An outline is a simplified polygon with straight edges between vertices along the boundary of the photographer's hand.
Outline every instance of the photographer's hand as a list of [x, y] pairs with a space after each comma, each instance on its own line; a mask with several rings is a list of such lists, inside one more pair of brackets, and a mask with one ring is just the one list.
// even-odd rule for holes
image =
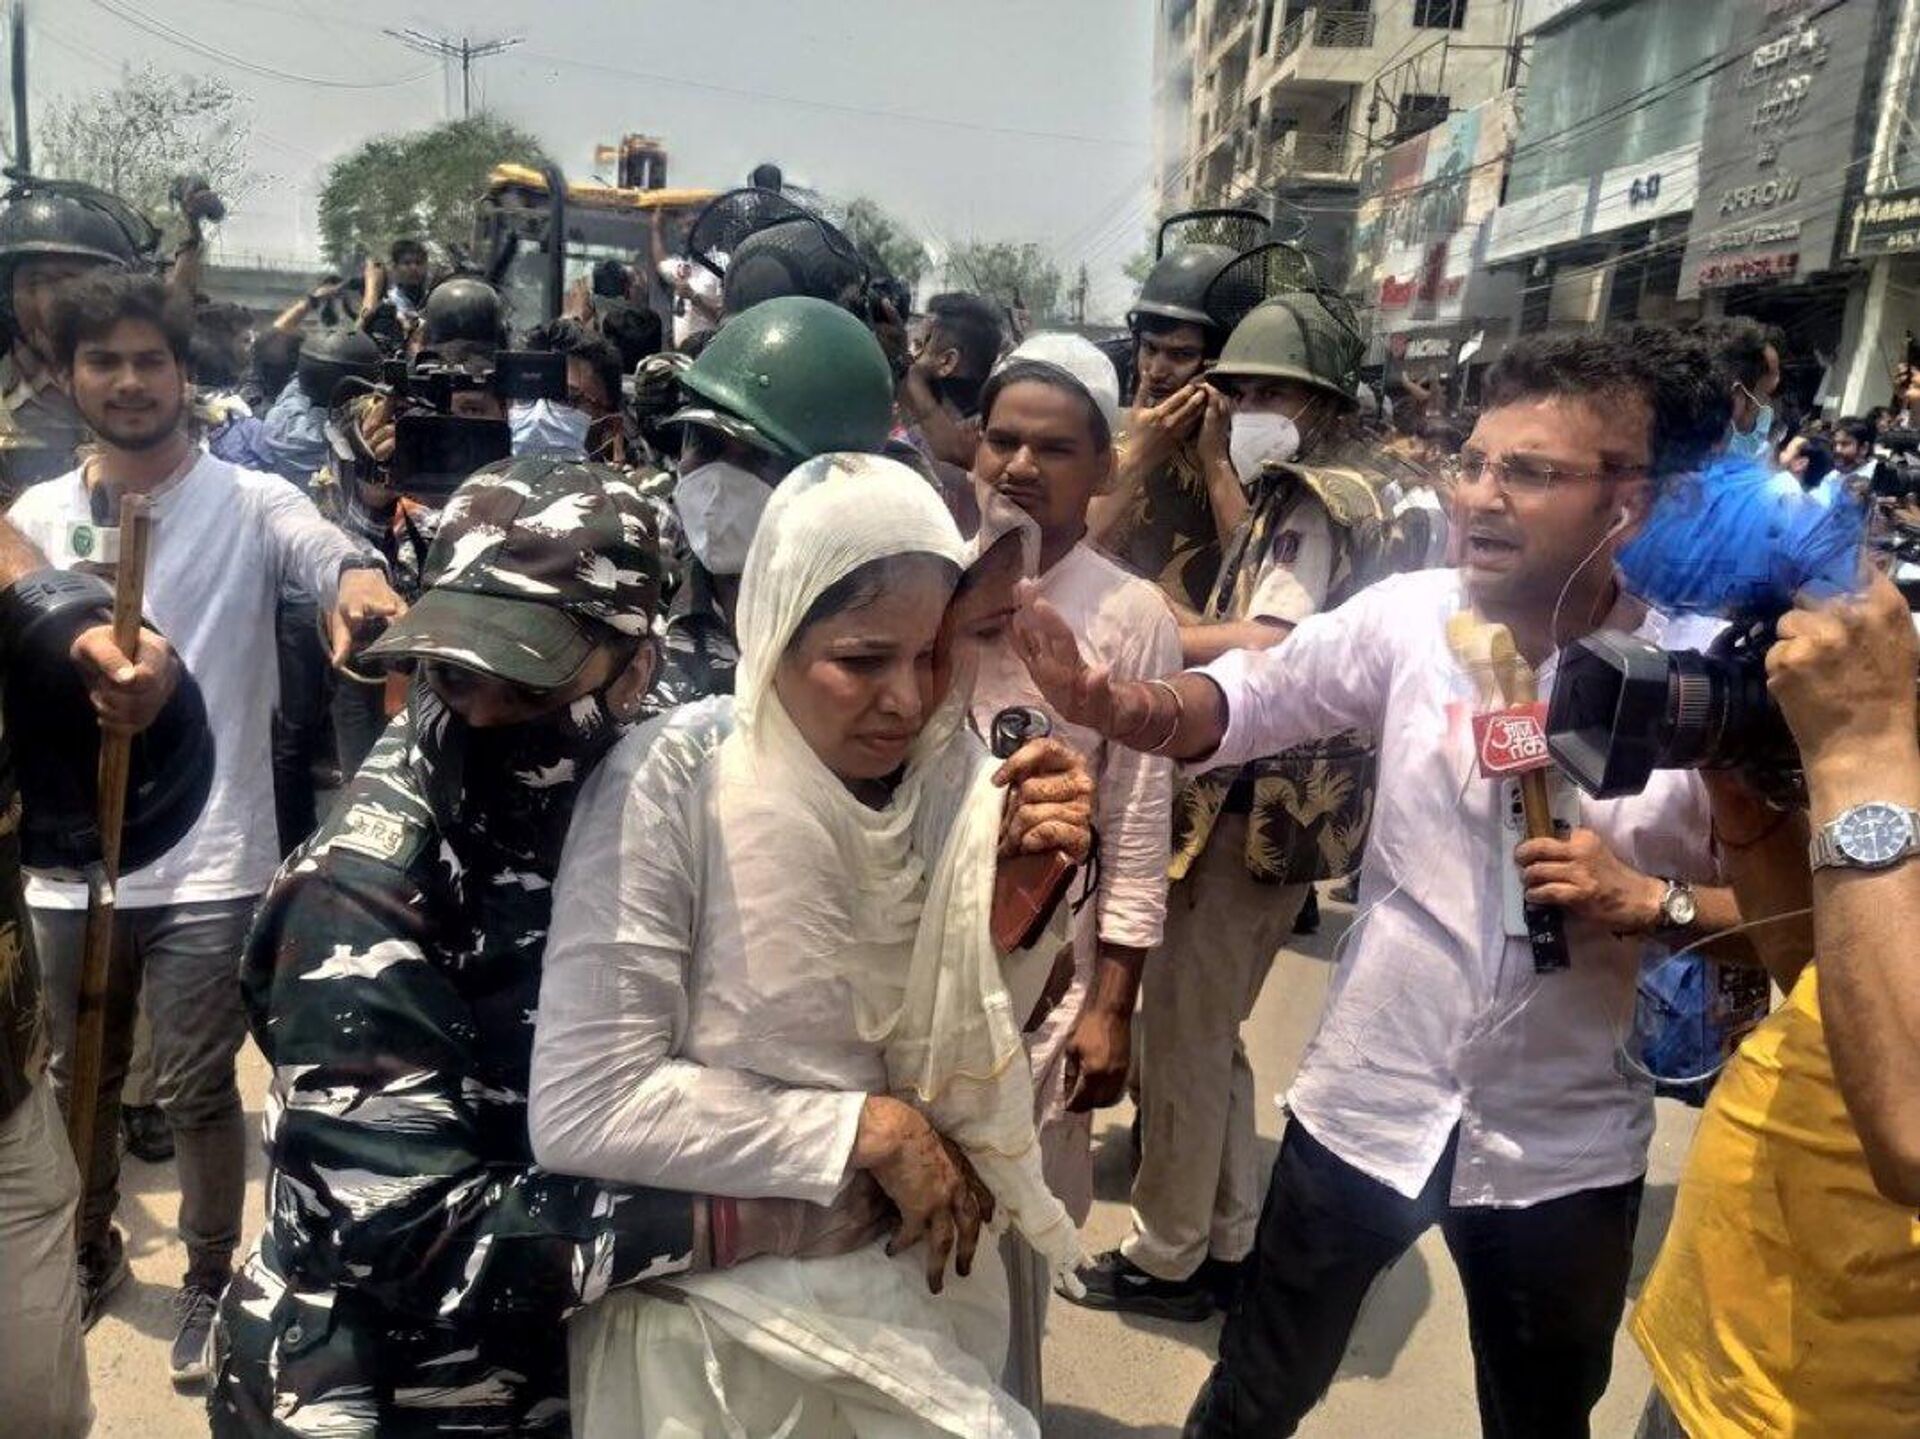
[[361, 439], [371, 459], [383, 467], [391, 462], [396, 446], [397, 432], [396, 417], [390, 400], [384, 396], [377, 396], [369, 401], [358, 417]]
[[[1913, 963], [1913, 936], [1920, 927], [1920, 863], [1910, 858], [1881, 870], [1823, 867], [1812, 878], [1819, 1003], [1834, 1074], [1878, 1189], [1896, 1203], [1920, 1206], [1920, 966]], [[1911, 616], [1896, 588], [1876, 573], [1865, 595], [1785, 615], [1767, 661], [1770, 690], [1786, 716], [1801, 749], [1813, 826], [1824, 825], [1855, 804], [1878, 801], [1920, 808], [1920, 743], [1916, 743], [1916, 643]]]
[[[1898, 798], [1884, 793], [1884, 777], [1898, 773], [1914, 749], [1916, 728], [1916, 637], [1905, 601], [1889, 580], [1876, 573], [1864, 597], [1799, 608], [1780, 619], [1777, 642], [1767, 653], [1768, 688], [1787, 719], [1799, 745], [1810, 788], [1836, 809], [1870, 798]], [[1833, 816], [1815, 804], [1812, 817], [1817, 824]]]

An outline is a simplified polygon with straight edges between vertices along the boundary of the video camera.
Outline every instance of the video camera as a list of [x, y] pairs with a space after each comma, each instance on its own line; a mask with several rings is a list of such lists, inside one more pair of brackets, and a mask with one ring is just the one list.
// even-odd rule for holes
[[1630, 590], [1666, 612], [1724, 616], [1728, 623], [1705, 649], [1668, 650], [1637, 636], [1602, 630], [1579, 640], [1562, 656], [1547, 716], [1547, 745], [1556, 762], [1587, 793], [1601, 799], [1639, 793], [1656, 769], [1737, 768], [1765, 797], [1782, 806], [1805, 802], [1804, 779], [1792, 734], [1766, 687], [1765, 659], [1779, 620], [1802, 592], [1831, 596], [1857, 588], [1865, 536], [1865, 512], [1852, 504], [1823, 505], [1775, 488], [1768, 474], [1743, 462], [1725, 461], [1680, 482], [1657, 503], [1645, 529], [1620, 553], [1620, 567]]
[[1876, 447], [1879, 452], [1872, 488], [1874, 498], [1899, 501], [1920, 492], [1920, 429], [1891, 429], [1880, 435]]
[[[498, 351], [489, 366], [447, 363], [434, 351], [424, 350], [413, 358], [386, 361], [376, 392], [386, 395], [395, 408], [395, 448], [382, 480], [410, 497], [437, 506], [476, 470], [510, 456], [511, 430], [503, 408], [509, 403], [567, 398], [566, 358], [562, 353], [539, 351]], [[489, 415], [461, 414], [463, 395], [482, 396], [497, 403], [502, 413]]]

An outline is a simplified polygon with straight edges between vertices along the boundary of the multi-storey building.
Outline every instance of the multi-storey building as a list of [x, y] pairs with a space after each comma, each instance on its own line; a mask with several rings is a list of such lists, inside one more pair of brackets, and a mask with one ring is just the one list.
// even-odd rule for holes
[[1511, 82], [1514, 0], [1158, 0], [1155, 63], [1157, 199], [1162, 212], [1212, 205], [1251, 205], [1301, 227], [1337, 281], [1343, 276], [1359, 174], [1369, 158], [1503, 91]]

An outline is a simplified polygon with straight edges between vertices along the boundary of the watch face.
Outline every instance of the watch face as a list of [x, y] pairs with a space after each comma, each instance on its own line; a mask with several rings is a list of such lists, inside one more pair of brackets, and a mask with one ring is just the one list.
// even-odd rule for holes
[[1670, 923], [1676, 927], [1685, 927], [1691, 925], [1697, 916], [1697, 900], [1695, 895], [1690, 889], [1677, 888], [1669, 894], [1665, 905]]
[[1852, 865], [1871, 868], [1892, 864], [1905, 853], [1913, 833], [1913, 825], [1909, 812], [1891, 804], [1867, 803], [1846, 811], [1833, 822], [1831, 832], [1835, 849]]

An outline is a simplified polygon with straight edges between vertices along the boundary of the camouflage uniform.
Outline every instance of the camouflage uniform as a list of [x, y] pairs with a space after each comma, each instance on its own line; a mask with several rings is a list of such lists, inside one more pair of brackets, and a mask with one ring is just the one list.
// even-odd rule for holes
[[732, 694], [740, 652], [731, 625], [717, 606], [713, 578], [696, 562], [690, 562], [668, 611], [664, 630], [660, 671], [647, 698], [647, 714], [657, 714], [698, 699]]
[[[1243, 769], [1210, 772], [1190, 780], [1176, 799], [1172, 878], [1182, 879], [1203, 851], [1222, 812], [1247, 812], [1246, 865], [1256, 880], [1283, 885], [1343, 876], [1356, 867], [1371, 818], [1376, 750], [1370, 738], [1349, 732], [1257, 760]], [[1331, 610], [1378, 577], [1391, 558], [1391, 525], [1381, 494], [1382, 481], [1344, 456], [1308, 467], [1269, 467], [1256, 484], [1252, 509], [1234, 536], [1204, 614], [1211, 620], [1243, 618], [1256, 579], [1266, 568], [1295, 508], [1306, 499], [1317, 499], [1326, 511], [1335, 543], [1335, 560], [1324, 608]]]
[[[385, 732], [329, 822], [283, 868], [261, 907], [242, 966], [251, 1031], [274, 1070], [266, 1117], [268, 1228], [222, 1301], [210, 1408], [214, 1435], [564, 1435], [568, 1432], [565, 1316], [609, 1290], [689, 1265], [697, 1199], [550, 1174], [532, 1162], [525, 1099], [554, 873], [578, 788], [621, 733], [596, 694], [532, 724], [477, 730], [454, 717], [423, 682], [415, 682], [408, 707]], [[447, 506], [431, 560], [429, 591], [375, 652], [434, 657], [522, 683], [546, 682], [574, 661], [541, 627], [583, 615], [633, 634], [649, 619], [658, 570], [653, 531], [633, 486], [603, 467], [523, 460], [469, 481]], [[480, 618], [518, 604], [498, 626]]]
[[15, 351], [0, 357], [0, 425], [0, 509], [9, 508], [20, 493], [33, 484], [65, 474], [75, 467], [79, 447], [90, 439], [90, 432], [66, 392], [58, 385], [50, 369], [42, 366], [31, 378], [23, 374]]
[[[1222, 560], [1222, 545], [1197, 452], [1192, 441], [1181, 442], [1163, 467], [1145, 478], [1103, 546], [1136, 573], [1155, 582], [1175, 604], [1199, 613], [1212, 593]], [[1128, 437], [1122, 436], [1118, 445], [1123, 458]]]

